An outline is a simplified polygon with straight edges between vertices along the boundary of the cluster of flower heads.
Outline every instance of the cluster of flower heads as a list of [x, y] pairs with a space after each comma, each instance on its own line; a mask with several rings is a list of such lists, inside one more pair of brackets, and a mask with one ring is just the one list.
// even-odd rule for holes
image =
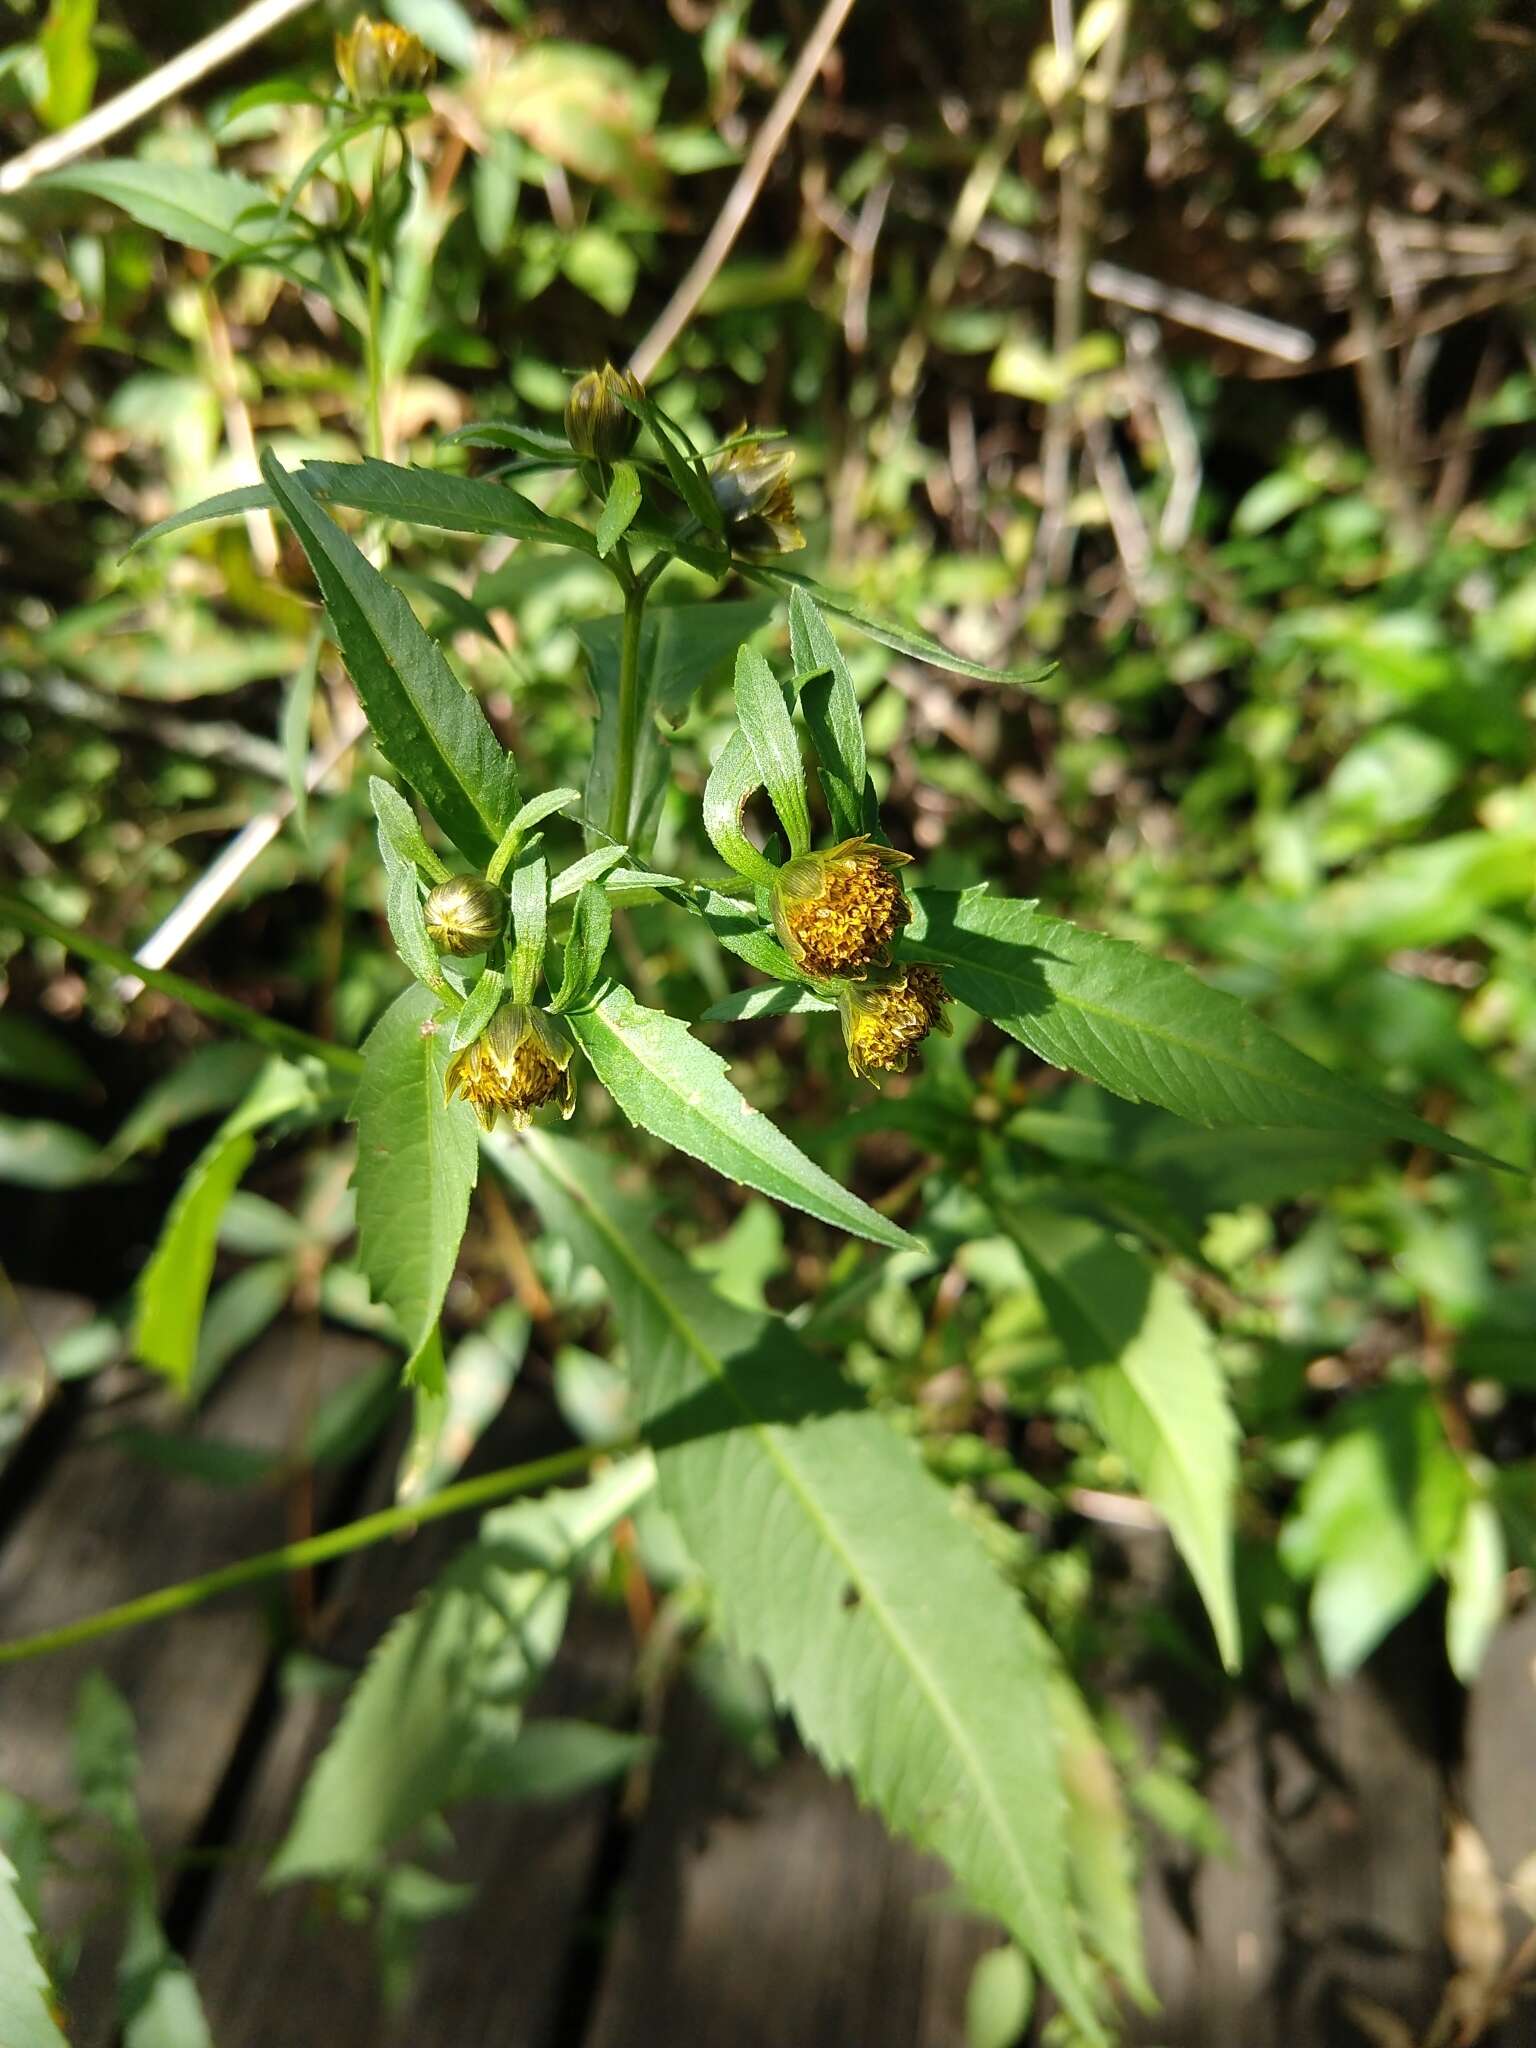
[[933, 968], [912, 962], [889, 966], [890, 947], [912, 914], [897, 873], [912, 857], [861, 835], [825, 851], [794, 858], [780, 870], [771, 892], [772, 921], [781, 943], [796, 966], [809, 976], [834, 986], [852, 1070], [863, 1079], [881, 1071], [904, 1071], [911, 1052], [934, 1030], [950, 1031], [943, 1005], [950, 999], [940, 977]]

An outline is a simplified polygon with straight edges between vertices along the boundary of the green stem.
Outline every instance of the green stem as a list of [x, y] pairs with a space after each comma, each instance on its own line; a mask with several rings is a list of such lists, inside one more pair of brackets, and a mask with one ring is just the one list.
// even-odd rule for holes
[[0, 1664], [14, 1663], [70, 1647], [187, 1610], [212, 1597], [274, 1577], [315, 1566], [434, 1521], [558, 1482], [589, 1467], [599, 1456], [613, 1453], [614, 1446], [580, 1445], [554, 1455], [464, 1481], [422, 1501], [381, 1511], [317, 1536], [232, 1564], [56, 1629], [0, 1644]]
[[387, 129], [381, 129], [377, 143], [369, 205], [368, 315], [367, 322], [368, 428], [367, 454], [381, 459], [383, 451], [381, 372], [382, 264], [383, 244], [381, 206]]
[[647, 586], [637, 581], [626, 591], [621, 644], [618, 711], [618, 758], [608, 824], [609, 837], [621, 842], [628, 842], [641, 711], [640, 650]]
[[183, 1003], [199, 1013], [281, 1053], [297, 1057], [317, 1057], [342, 1070], [355, 1073], [362, 1069], [362, 1055], [352, 1048], [333, 1044], [266, 1016], [172, 972], [141, 965], [125, 950], [63, 925], [21, 900], [0, 894], [0, 924], [9, 923], [34, 936], [49, 938], [81, 957], [109, 967]]

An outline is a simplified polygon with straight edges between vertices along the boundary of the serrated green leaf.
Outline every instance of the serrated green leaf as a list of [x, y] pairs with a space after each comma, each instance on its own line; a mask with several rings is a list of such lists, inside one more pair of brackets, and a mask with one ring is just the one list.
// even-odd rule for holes
[[733, 731], [711, 769], [703, 800], [703, 820], [706, 832], [717, 853], [732, 869], [760, 886], [771, 886], [778, 870], [747, 836], [741, 822], [745, 806], [762, 783], [762, 776], [751, 742], [740, 728]]
[[184, 245], [227, 261], [260, 255], [270, 267], [300, 282], [311, 283], [319, 274], [319, 264], [307, 251], [280, 256], [263, 248], [263, 239], [277, 209], [263, 188], [235, 174], [206, 167], [136, 159], [106, 159], [57, 170], [36, 181], [35, 189], [82, 193], [114, 204], [141, 225]]
[[378, 825], [380, 852], [391, 873], [419, 871], [435, 883], [448, 879], [449, 870], [426, 841], [414, 808], [392, 785], [379, 776], [371, 776], [369, 783], [370, 799]]
[[468, 445], [509, 449], [535, 458], [548, 459], [552, 466], [575, 466], [578, 458], [563, 434], [510, 422], [489, 421], [471, 423], [442, 437], [441, 446]]
[[381, 749], [418, 792], [449, 837], [480, 868], [489, 859], [519, 803], [515, 766], [497, 741], [476, 699], [464, 688], [399, 591], [391, 586], [267, 451], [262, 471], [308, 556], [369, 723]]
[[432, 1588], [390, 1629], [350, 1694], [337, 1730], [306, 1782], [295, 1819], [265, 1878], [269, 1886], [309, 1877], [376, 1872], [386, 1850], [443, 1806], [485, 1788], [478, 1775], [517, 1735], [523, 1702], [552, 1659], [563, 1634], [571, 1578], [595, 1543], [652, 1488], [655, 1473], [648, 1455], [619, 1463], [590, 1484], [515, 1505], [485, 1518], [478, 1540], [459, 1554]]
[[606, 558], [628, 530], [640, 509], [642, 499], [638, 474], [631, 463], [621, 461], [614, 463], [611, 485], [596, 526], [595, 535], [597, 553], [600, 558]]
[[578, 894], [565, 949], [562, 978], [553, 1006], [556, 1011], [562, 1012], [583, 1001], [598, 982], [611, 931], [612, 908], [605, 888], [598, 882], [587, 882]]
[[1231, 1670], [1240, 1663], [1241, 1643], [1233, 1570], [1233, 1507], [1237, 1478], [1237, 1428], [1211, 1334], [1171, 1274], [1156, 1269], [1091, 1218], [1000, 1202], [1000, 1213], [1030, 1267], [1054, 1329], [1082, 1386], [1101, 1436], [1124, 1459], [1142, 1493], [1163, 1515], [1206, 1604], [1223, 1662]]
[[1026, 667], [994, 669], [948, 650], [921, 630], [874, 619], [809, 577], [760, 560], [733, 558], [733, 565], [743, 577], [788, 595], [798, 589], [814, 599], [821, 609], [847, 622], [864, 636], [930, 666], [987, 681], [1024, 685], [1041, 681], [1053, 673], [1059, 665], [1051, 660]]
[[215, 1258], [219, 1225], [226, 1205], [255, 1152], [254, 1134], [264, 1125], [304, 1104], [310, 1097], [309, 1081], [294, 1067], [279, 1059], [267, 1065], [244, 1101], [214, 1135], [188, 1173], [166, 1219], [159, 1240], [139, 1282], [133, 1343], [136, 1356], [183, 1391], [189, 1386], [197, 1359], [199, 1331]]
[[1042, 914], [1031, 902], [985, 895], [918, 891], [902, 950], [943, 966], [952, 993], [1052, 1064], [1080, 1072], [1128, 1100], [1151, 1102], [1204, 1125], [1324, 1128], [1425, 1144], [1456, 1157], [1484, 1160], [1485, 1156], [1349, 1079], [1336, 1076], [1282, 1039], [1236, 997], [1207, 985], [1183, 965], [1151, 956], [1132, 945]]
[[440, 998], [447, 996], [449, 990], [438, 955], [428, 935], [415, 872], [412, 867], [400, 866], [390, 875], [386, 891], [386, 916], [399, 958], [416, 980]]
[[874, 803], [868, 785], [865, 739], [859, 705], [848, 668], [824, 617], [806, 591], [797, 587], [790, 592], [789, 615], [791, 653], [797, 675], [801, 676], [800, 708], [820, 766], [820, 778], [837, 840], [856, 836], [869, 824]]
[[657, 1452], [661, 1498], [710, 1584], [730, 1640], [761, 1663], [810, 1744], [898, 1829], [947, 1859], [979, 1909], [997, 1915], [1047, 1974], [1089, 2042], [1103, 2044], [1067, 1902], [1064, 1817], [1042, 1657], [1017, 1603], [916, 1453], [780, 1320], [732, 1306], [650, 1232], [648, 1210], [615, 1194], [605, 1162], [540, 1130], [488, 1150], [545, 1221], [600, 1270], [612, 1294], [649, 1437]]
[[514, 938], [510, 976], [513, 998], [523, 1005], [533, 1001], [542, 972], [547, 945], [549, 890], [548, 865], [542, 856], [524, 859], [512, 874], [509, 887], [510, 922]]
[[569, 1027], [605, 1087], [630, 1121], [730, 1178], [841, 1229], [893, 1248], [911, 1249], [917, 1241], [846, 1190], [807, 1157], [735, 1089], [720, 1056], [694, 1038], [686, 1022], [638, 1004], [626, 988], [614, 984], [594, 1008], [569, 1014]]
[[35, 1929], [20, 1897], [16, 1868], [0, 1850], [0, 2040], [9, 2048], [70, 2048], [66, 2038], [52, 2016], [50, 1983], [34, 1949]]
[[747, 645], [738, 652], [735, 673], [735, 701], [742, 731], [747, 740], [760, 784], [764, 787], [783, 828], [792, 857], [810, 851], [811, 829], [806, 779], [799, 741], [785, 699], [784, 688], [763, 656]]
[[835, 1004], [817, 995], [808, 988], [791, 983], [780, 983], [738, 991], [710, 1005], [700, 1021], [750, 1021], [764, 1018], [836, 1010]]
[[184, 528], [238, 516], [253, 510], [271, 509], [274, 501], [271, 492], [264, 483], [236, 487], [213, 495], [156, 522], [139, 533], [124, 552], [130, 554], [152, 542]]
[[399, 996], [365, 1041], [363, 1072], [349, 1114], [359, 1128], [355, 1177], [360, 1260], [374, 1297], [394, 1311], [408, 1350], [407, 1375], [419, 1374], [432, 1357], [440, 1310], [456, 1262], [478, 1166], [475, 1119], [464, 1103], [443, 1104], [443, 1075], [449, 1053], [444, 1032], [424, 1034], [437, 1006], [430, 992], [414, 986]]
[[1426, 1592], [1453, 1545], [1463, 1519], [1470, 1484], [1464, 1465], [1449, 1444], [1430, 1389], [1405, 1383], [1358, 1397], [1343, 1406], [1339, 1427], [1306, 1480], [1279, 1542], [1281, 1560], [1295, 1576], [1312, 1579], [1310, 1617], [1324, 1666], [1334, 1680], [1349, 1675]]
[[570, 548], [591, 556], [597, 552], [593, 535], [583, 527], [544, 510], [508, 486], [483, 478], [471, 478], [415, 466], [401, 466], [369, 458], [357, 463], [309, 461], [300, 470], [298, 480], [312, 496], [376, 516], [449, 531], [506, 536]]

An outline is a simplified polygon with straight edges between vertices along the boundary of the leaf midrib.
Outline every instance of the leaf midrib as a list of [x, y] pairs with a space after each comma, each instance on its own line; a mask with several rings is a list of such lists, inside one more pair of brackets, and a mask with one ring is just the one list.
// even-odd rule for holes
[[[1162, 1025], [1134, 1018], [1129, 1014], [1057, 988], [1042, 973], [1030, 974], [1024, 968], [1011, 973], [964, 955], [960, 947], [947, 948], [927, 937], [910, 942], [916, 947], [958, 964], [1045, 992], [1056, 1003], [1104, 1021], [1126, 1033], [1154, 1039], [1217, 1065], [1225, 1065], [1268, 1090], [1282, 1085], [1325, 1106], [1338, 1109], [1340, 1096], [1307, 1080], [1286, 1076], [1282, 1082], [1233, 1054], [1227, 1047], [1187, 1037]], [[1306, 1061], [1309, 1057], [1276, 1036], [1277, 1042], [1296, 1058]], [[1218, 995], [1188, 969], [1201, 993]], [[1377, 1106], [1367, 1090], [1360, 1090], [1360, 1098], [1374, 1110]], [[963, 926], [954, 928], [959, 935], [984, 939], [987, 935], [967, 932]], [[1405, 1110], [1404, 1123], [1418, 1122]]]
[[656, 1305], [674, 1333], [727, 1394], [809, 1520], [843, 1564], [869, 1612], [878, 1616], [888, 1637], [918, 1682], [942, 1728], [949, 1732], [1015, 1874], [1022, 1893], [1040, 1909], [1043, 1904], [1028, 1866], [1006, 1825], [1005, 1813], [962, 1722], [958, 1722], [942, 1691], [936, 1690], [925, 1665], [915, 1654], [888, 1606], [868, 1583], [845, 1544], [776, 1443], [769, 1425], [760, 1419], [743, 1399], [724, 1363], [680, 1315], [605, 1216], [587, 1198], [579, 1183], [568, 1177], [536, 1134], [528, 1133], [522, 1140], [581, 1210]]
[[[693, 1114], [698, 1115], [729, 1145], [740, 1144], [751, 1153], [753, 1149], [733, 1133], [728, 1125], [705, 1098], [695, 1103], [676, 1088], [666, 1073], [642, 1054], [634, 1039], [625, 1035], [605, 1013], [605, 1005], [599, 1003], [590, 1014], [610, 1032], [616, 1044], [633, 1057], [637, 1065]], [[800, 1154], [807, 1166], [838, 1194], [854, 1205], [845, 1214], [855, 1216], [864, 1205], [845, 1190], [811, 1160]], [[697, 1052], [718, 1062], [720, 1078], [731, 1086], [724, 1062], [688, 1030], [686, 1024], [681, 1024], [683, 1035]], [[866, 1226], [845, 1223], [837, 1227], [848, 1228], [871, 1242], [882, 1244], [889, 1249], [909, 1249], [915, 1247], [916, 1241], [906, 1237], [905, 1243], [893, 1243], [887, 1238], [869, 1238]], [[755, 1155], [792, 1190], [798, 1185], [789, 1168], [771, 1159], [767, 1153], [759, 1151]], [[783, 1139], [783, 1134], [738, 1092], [737, 1097], [750, 1117], [761, 1119], [769, 1130]], [[663, 1012], [650, 1010], [637, 1003], [636, 1008], [649, 1016], [660, 1017], [671, 1023], [682, 1023]], [[831, 1200], [821, 1197], [824, 1209], [832, 1212], [821, 1219], [831, 1221], [838, 1212]], [[805, 1209], [804, 1202], [791, 1192], [780, 1197], [794, 1207]]]

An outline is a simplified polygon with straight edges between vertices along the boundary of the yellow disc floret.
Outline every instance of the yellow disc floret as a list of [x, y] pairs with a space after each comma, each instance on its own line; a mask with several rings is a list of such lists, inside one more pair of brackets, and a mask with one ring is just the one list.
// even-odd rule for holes
[[558, 1100], [563, 1116], [569, 1119], [575, 1103], [575, 1076], [571, 1068], [574, 1045], [560, 1020], [529, 1005], [510, 1003], [500, 1009], [482, 1034], [450, 1061], [445, 1078], [445, 1103], [457, 1097], [468, 1102], [485, 1130], [490, 1131], [502, 1115], [517, 1129], [526, 1128], [535, 1110]]
[[924, 964], [906, 964], [886, 977], [842, 984], [837, 995], [851, 1070], [861, 1078], [873, 1079], [878, 1071], [904, 1072], [910, 1053], [935, 1029], [946, 1035], [951, 1029], [943, 1007], [950, 999], [939, 973]]
[[505, 896], [488, 882], [474, 875], [456, 875], [430, 889], [422, 909], [428, 935], [437, 951], [461, 958], [486, 951], [503, 932], [507, 907]]
[[772, 888], [772, 917], [779, 938], [798, 968], [819, 978], [855, 977], [886, 958], [891, 942], [912, 915], [895, 870], [909, 863], [911, 856], [859, 836], [825, 852], [806, 854], [789, 862], [779, 873]]

